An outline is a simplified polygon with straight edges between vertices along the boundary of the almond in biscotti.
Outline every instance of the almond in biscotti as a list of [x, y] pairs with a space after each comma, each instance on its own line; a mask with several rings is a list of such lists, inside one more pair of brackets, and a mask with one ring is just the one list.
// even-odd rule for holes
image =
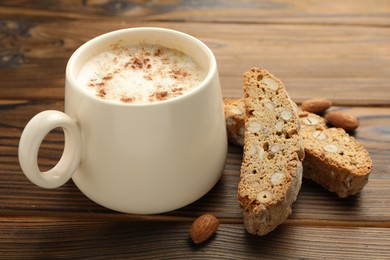
[[323, 132], [325, 131], [320, 130], [317, 130], [313, 131], [311, 135], [314, 139], [323, 140], [327, 139], [329, 137]]
[[325, 119], [332, 125], [336, 127], [342, 128], [347, 131], [352, 131], [356, 129], [359, 125], [359, 122], [357, 118], [345, 112], [339, 111], [332, 111], [334, 112], [330, 112], [325, 115]]
[[309, 99], [302, 102], [301, 107], [302, 110], [305, 111], [317, 114], [321, 114], [326, 111], [326, 110], [332, 106], [332, 102], [328, 99], [322, 98], [312, 98], [314, 99]]
[[303, 128], [308, 127], [312, 127], [316, 128], [317, 127], [321, 127], [326, 125], [325, 119], [322, 117], [313, 113], [305, 111], [299, 111], [299, 115], [301, 127]]

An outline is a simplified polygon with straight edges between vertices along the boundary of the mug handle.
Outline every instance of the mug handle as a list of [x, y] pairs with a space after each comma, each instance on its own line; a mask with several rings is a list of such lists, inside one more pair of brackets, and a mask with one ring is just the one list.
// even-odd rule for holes
[[[62, 112], [53, 110], [48, 110], [39, 113], [30, 120], [23, 131], [20, 139], [18, 153], [20, 166], [28, 179], [35, 184], [44, 188], [56, 188], [66, 183], [71, 177], [77, 168], [80, 162], [82, 149], [81, 140], [81, 132], [76, 122], [66, 114]], [[38, 164], [38, 154], [39, 148], [46, 135], [52, 130], [60, 126], [64, 130], [65, 143], [63, 153], [58, 163], [51, 169], [45, 172], [40, 172]]]

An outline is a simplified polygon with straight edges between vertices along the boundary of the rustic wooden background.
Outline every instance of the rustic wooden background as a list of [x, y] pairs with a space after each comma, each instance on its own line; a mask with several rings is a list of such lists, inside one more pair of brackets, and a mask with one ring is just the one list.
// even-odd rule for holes
[[[301, 258], [308, 259], [390, 259], [390, 0], [318, 0], [210, 1], [160, 0], [154, 1], [84, 0], [54, 1], [11, 0], [0, 2], [0, 259], [68, 259], [72, 258], [101, 259], [186, 259], [190, 258], [219, 259]], [[298, 103], [310, 97], [323, 97], [331, 99], [334, 104], [358, 117], [361, 125], [353, 134], [369, 151], [375, 165], [367, 186], [359, 195], [343, 200], [310, 181], [304, 181], [292, 214], [286, 223], [264, 238], [245, 233], [236, 197], [236, 189], [242, 157], [242, 148], [230, 146], [227, 162], [222, 179], [211, 192], [196, 202], [180, 210], [158, 215], [130, 215], [113, 212], [91, 202], [70, 181], [60, 189], [46, 190], [35, 186], [26, 179], [18, 165], [17, 148], [21, 132], [29, 119], [40, 111], [50, 109], [63, 110], [65, 66], [68, 58], [81, 44], [93, 37], [112, 30], [139, 26], [155, 26], [175, 29], [191, 34], [205, 42], [214, 52], [217, 58], [224, 97], [239, 98], [242, 94], [242, 73], [252, 66], [263, 66], [283, 81], [293, 100]], [[204, 244], [195, 246], [189, 238], [188, 231], [193, 219], [205, 212], [215, 213], [222, 223], [214, 238]], [[63, 136], [61, 129], [49, 134], [42, 145], [39, 156], [41, 170], [51, 168], [62, 154]]]

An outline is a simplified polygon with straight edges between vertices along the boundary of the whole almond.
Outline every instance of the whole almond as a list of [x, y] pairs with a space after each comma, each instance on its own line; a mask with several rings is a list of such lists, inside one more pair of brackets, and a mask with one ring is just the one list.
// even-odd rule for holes
[[349, 114], [341, 111], [333, 111], [335, 112], [330, 112], [325, 115], [325, 119], [332, 125], [336, 127], [342, 128], [347, 131], [351, 131], [356, 129], [359, 125], [359, 122], [357, 118], [352, 115]]
[[212, 214], [207, 213], [202, 215], [195, 220], [192, 225], [190, 231], [190, 235], [194, 243], [198, 244], [203, 242], [210, 238], [216, 231], [218, 228], [219, 224], [219, 220]]
[[301, 107], [302, 110], [305, 111], [317, 114], [320, 114], [324, 112], [330, 107], [332, 106], [332, 102], [328, 99], [322, 98], [312, 98], [314, 99], [309, 99], [302, 102]]

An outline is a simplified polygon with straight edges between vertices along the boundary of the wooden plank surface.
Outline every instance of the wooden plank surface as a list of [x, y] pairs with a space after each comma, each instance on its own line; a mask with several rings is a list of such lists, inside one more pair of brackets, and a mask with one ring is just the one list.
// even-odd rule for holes
[[[131, 1], [97, 0], [48, 1], [16, 0], [0, 2], [0, 259], [216, 259], [389, 259], [390, 253], [390, 130], [390, 2], [386, 0], [336, 0], [322, 1], [318, 0], [216, 1]], [[304, 180], [292, 214], [284, 224], [265, 237], [252, 236], [245, 232], [236, 194], [243, 149], [231, 145], [222, 178], [206, 196], [182, 209], [158, 215], [135, 215], [113, 212], [94, 203], [84, 196], [71, 181], [60, 188], [48, 190], [37, 187], [28, 181], [21, 171], [17, 156], [17, 148], [21, 132], [30, 118], [41, 111], [49, 109], [63, 110], [65, 65], [68, 59], [78, 46], [95, 36], [112, 30], [137, 26], [158, 26], [180, 30], [198, 37], [212, 49], [217, 58], [224, 97], [242, 97], [242, 73], [252, 66], [263, 66], [282, 79], [294, 101], [298, 103], [307, 98], [317, 96], [330, 98], [337, 107], [358, 117], [361, 126], [352, 134], [370, 151], [374, 165], [368, 184], [359, 195], [342, 200], [311, 181]], [[222, 223], [215, 237], [203, 245], [195, 246], [189, 238], [188, 231], [194, 218], [205, 212], [215, 213]], [[57, 129], [48, 135], [40, 149], [39, 160], [41, 169], [50, 169], [61, 156], [64, 141], [61, 129]]]
[[[0, 42], [4, 49], [1, 65], [3, 79], [0, 83], [0, 98], [15, 99], [25, 98], [34, 99], [63, 99], [64, 73], [67, 60], [75, 49], [83, 43], [100, 34], [117, 29], [136, 26], [160, 26], [180, 30], [196, 36], [210, 46], [218, 60], [224, 97], [241, 97], [242, 73], [252, 66], [264, 66], [284, 81], [291, 96], [298, 102], [315, 95], [332, 99], [335, 104], [352, 105], [390, 105], [389, 81], [390, 75], [390, 57], [389, 53], [390, 31], [387, 26], [372, 25], [368, 29], [366, 24], [348, 25], [316, 24], [308, 17], [306, 23], [266, 24], [254, 20], [250, 23], [217, 23], [207, 20], [199, 24], [193, 21], [179, 22], [143, 21], [119, 18], [102, 19], [91, 18], [69, 19], [66, 12], [53, 20], [51, 9], [43, 12], [44, 21], [40, 22], [33, 11], [41, 6], [35, 6], [29, 15], [25, 8], [13, 10], [19, 15], [11, 15], [7, 7], [0, 8], [5, 13], [2, 28], [3, 33]], [[197, 15], [201, 17], [208, 17], [209, 11], [220, 12], [209, 6], [199, 8]], [[382, 3], [377, 6], [379, 12], [381, 6], [386, 4]], [[235, 8], [229, 7], [232, 13]], [[186, 11], [187, 6], [181, 6]]]
[[195, 245], [190, 240], [188, 231], [191, 223], [175, 222], [152, 222], [144, 223], [124, 221], [76, 221], [59, 218], [19, 219], [11, 218], [3, 220], [0, 224], [0, 250], [3, 254], [0, 258], [9, 259], [109, 259], [113, 258], [118, 259], [169, 259], [296, 259], [321, 259], [325, 257], [333, 259], [379, 259], [388, 259], [388, 252], [382, 249], [390, 247], [390, 233], [387, 229], [379, 228], [350, 228], [300, 227], [284, 225], [266, 237], [259, 237], [248, 234], [238, 224], [222, 224], [213, 238], [207, 244]]
[[390, 22], [390, 17], [386, 14], [390, 13], [390, 7], [387, 0], [345, 0], [341, 2], [337, 0], [319, 1], [300, 0], [256, 1], [235, 0], [195, 1], [189, 0], [149, 1], [121, 1], [109, 0], [87, 1], [42, 1], [38, 2], [33, 0], [15, 0], [11, 1], [1, 1], [0, 12], [6, 16], [17, 17], [31, 16], [44, 20], [54, 19], [59, 20], [82, 20], [112, 18], [153, 21], [196, 22], [235, 23], [295, 24], [330, 24], [337, 25], [344, 24], [348, 25], [379, 26], [387, 26]]

